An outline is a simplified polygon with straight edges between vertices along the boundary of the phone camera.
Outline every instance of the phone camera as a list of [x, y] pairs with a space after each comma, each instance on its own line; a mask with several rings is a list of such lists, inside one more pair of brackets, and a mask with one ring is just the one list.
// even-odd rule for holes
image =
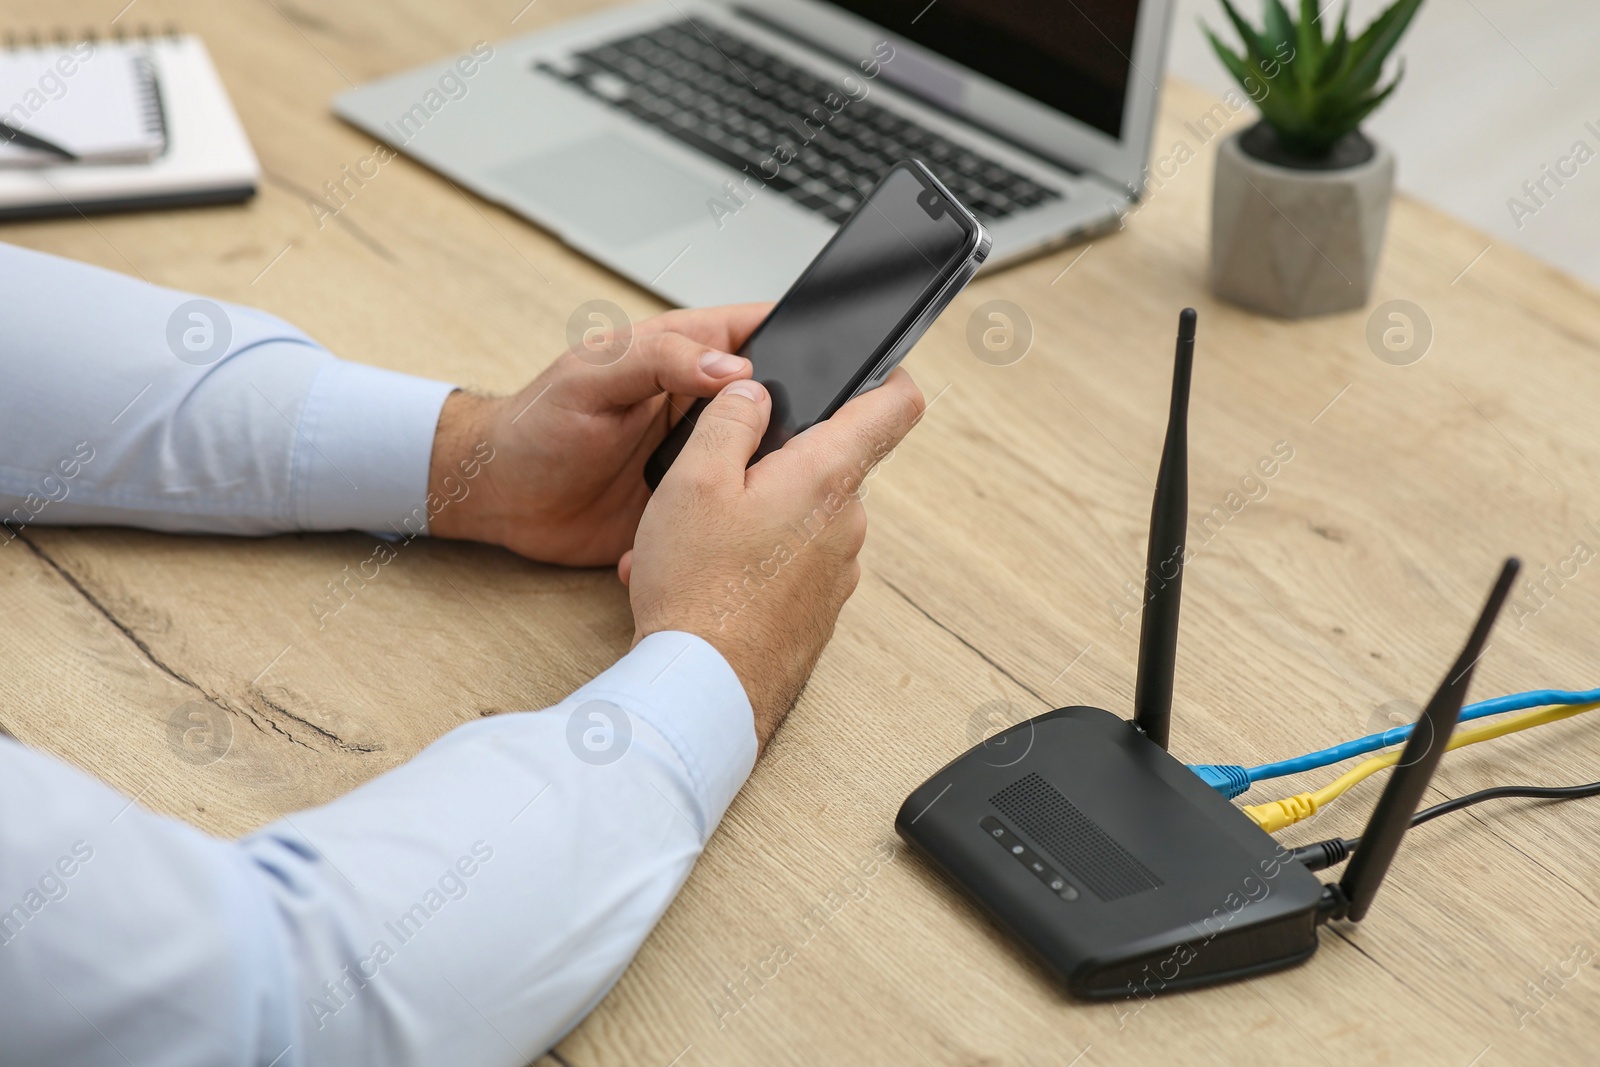
[[945, 210], [941, 197], [936, 191], [926, 190], [918, 196], [918, 202], [925, 212], [931, 219], [936, 221], [944, 216]]

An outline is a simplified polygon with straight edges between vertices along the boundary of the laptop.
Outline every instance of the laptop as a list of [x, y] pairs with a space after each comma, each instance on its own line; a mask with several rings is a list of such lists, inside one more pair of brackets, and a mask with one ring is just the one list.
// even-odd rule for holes
[[785, 291], [880, 176], [901, 159], [919, 158], [981, 219], [994, 238], [987, 270], [1115, 227], [1141, 193], [1157, 107], [1172, 0], [652, 0], [561, 23], [529, 35], [472, 49], [347, 92], [333, 103], [342, 118], [481, 195], [535, 222], [594, 259], [679, 306], [775, 299]]

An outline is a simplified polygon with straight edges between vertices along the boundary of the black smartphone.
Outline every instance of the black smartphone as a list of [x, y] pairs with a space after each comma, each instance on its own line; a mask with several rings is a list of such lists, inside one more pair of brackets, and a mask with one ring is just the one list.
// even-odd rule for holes
[[[852, 398], [882, 383], [955, 295], [966, 285], [988, 254], [991, 239], [981, 223], [918, 161], [896, 163], [849, 217], [738, 352], [753, 362], [754, 375], [768, 390], [772, 399], [771, 421], [752, 463], [814, 424], [829, 417]], [[645, 479], [654, 490], [687, 441], [707, 400], [697, 400], [645, 463]]]

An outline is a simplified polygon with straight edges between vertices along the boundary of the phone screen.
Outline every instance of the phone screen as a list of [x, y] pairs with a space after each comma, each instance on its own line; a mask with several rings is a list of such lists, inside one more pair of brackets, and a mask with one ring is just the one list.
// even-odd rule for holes
[[[775, 450], [796, 434], [832, 414], [871, 374], [907, 325], [964, 260], [974, 241], [971, 225], [948, 209], [946, 198], [907, 165], [895, 166], [840, 229], [739, 351], [753, 362], [754, 375], [772, 394], [772, 417], [756, 458]], [[706, 400], [697, 401], [652, 460], [652, 485], [680, 450]]]

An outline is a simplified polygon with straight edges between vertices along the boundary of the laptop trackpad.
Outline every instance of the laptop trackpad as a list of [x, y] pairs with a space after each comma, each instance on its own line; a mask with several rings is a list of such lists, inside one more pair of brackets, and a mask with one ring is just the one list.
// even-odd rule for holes
[[707, 199], [718, 194], [715, 184], [690, 174], [641, 149], [621, 135], [603, 134], [553, 150], [533, 154], [497, 168], [492, 175], [519, 200], [526, 200], [535, 214], [552, 216], [569, 222], [575, 230], [624, 248], [685, 224], [708, 219]]

